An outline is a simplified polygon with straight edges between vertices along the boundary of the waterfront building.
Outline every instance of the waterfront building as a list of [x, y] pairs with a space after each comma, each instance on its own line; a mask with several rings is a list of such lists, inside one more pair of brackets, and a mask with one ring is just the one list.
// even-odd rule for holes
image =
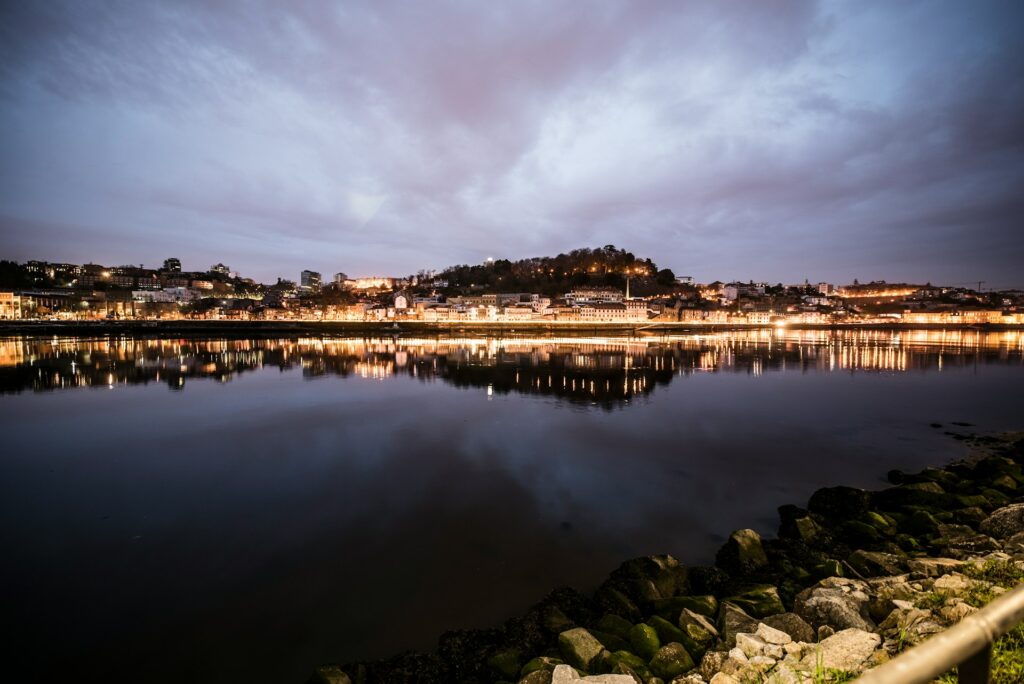
[[4, 291], [0, 293], [0, 319], [7, 320], [22, 318], [21, 301], [21, 297], [12, 291]]
[[303, 270], [300, 275], [300, 288], [307, 291], [316, 291], [320, 290], [322, 282], [320, 273], [310, 270]]
[[180, 259], [172, 257], [164, 260], [163, 265], [163, 270], [167, 272], [176, 273], [180, 273], [182, 269]]

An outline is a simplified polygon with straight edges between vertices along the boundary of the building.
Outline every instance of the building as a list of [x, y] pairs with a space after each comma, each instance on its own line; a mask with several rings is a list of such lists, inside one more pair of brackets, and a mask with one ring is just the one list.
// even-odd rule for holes
[[230, 275], [230, 268], [222, 263], [218, 263], [210, 267], [209, 271], [226, 277]]
[[172, 257], [164, 260], [163, 265], [163, 271], [167, 272], [176, 273], [180, 273], [182, 269], [180, 259]]
[[13, 292], [8, 291], [6, 292], [0, 292], [0, 319], [4, 320], [19, 319], [22, 317], [21, 304], [21, 297]]
[[349, 280], [348, 276], [343, 272], [339, 272], [334, 274], [333, 278], [333, 282], [335, 286], [339, 287], [343, 286], [346, 280]]
[[623, 293], [618, 290], [610, 288], [578, 288], [566, 294], [565, 299], [567, 304], [572, 305], [607, 303], [621, 303], [624, 298]]
[[300, 275], [300, 288], [309, 291], [319, 291], [322, 284], [321, 273], [309, 270], [303, 270]]
[[676, 283], [679, 285], [690, 286], [694, 285], [694, 278], [691, 276], [676, 276]]

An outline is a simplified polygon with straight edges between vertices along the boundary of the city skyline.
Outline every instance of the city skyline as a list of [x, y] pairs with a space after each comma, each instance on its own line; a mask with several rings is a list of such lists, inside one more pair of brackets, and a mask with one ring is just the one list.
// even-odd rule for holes
[[1019, 189], [1024, 181], [1022, 47], [1016, 37], [1024, 9], [1016, 3], [904, 3], [650, 4], [602, 3], [583, 13], [576, 6], [544, 4], [499, 8], [441, 3], [416, 8], [382, 3], [313, 7], [264, 6], [257, 13], [231, 4], [61, 3], [0, 9], [0, 201], [4, 259], [145, 264], [170, 254], [202, 267], [220, 260], [263, 282], [301, 272], [408, 273], [494, 258], [516, 259], [565, 251], [581, 244], [621, 244], [699, 280], [742, 278], [771, 282], [896, 280], [961, 283], [984, 280], [993, 288], [1023, 287]]

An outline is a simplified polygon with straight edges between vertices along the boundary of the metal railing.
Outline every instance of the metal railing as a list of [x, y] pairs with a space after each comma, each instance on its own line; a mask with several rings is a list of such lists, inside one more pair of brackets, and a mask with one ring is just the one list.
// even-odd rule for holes
[[957, 666], [960, 684], [989, 684], [992, 646], [996, 640], [1024, 621], [1024, 584], [1021, 584], [947, 630], [935, 635], [923, 643], [901, 654], [892, 660], [867, 672], [856, 680], [858, 684], [926, 684]]

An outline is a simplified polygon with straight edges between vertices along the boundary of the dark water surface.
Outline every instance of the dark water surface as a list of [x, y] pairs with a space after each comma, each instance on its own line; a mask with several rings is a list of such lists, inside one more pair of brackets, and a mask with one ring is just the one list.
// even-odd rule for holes
[[667, 551], [690, 563], [708, 562], [730, 530], [750, 526], [772, 534], [778, 504], [803, 502], [816, 487], [838, 484], [881, 486], [886, 470], [940, 464], [965, 455], [964, 446], [943, 432], [987, 432], [1023, 428], [1024, 336], [1018, 332], [758, 332], [651, 340], [260, 340], [0, 339], [0, 489], [5, 670], [19, 681], [110, 677], [110, 681], [299, 682], [319, 663], [429, 647], [444, 629], [493, 625], [522, 610], [561, 583], [589, 590], [627, 557]]

